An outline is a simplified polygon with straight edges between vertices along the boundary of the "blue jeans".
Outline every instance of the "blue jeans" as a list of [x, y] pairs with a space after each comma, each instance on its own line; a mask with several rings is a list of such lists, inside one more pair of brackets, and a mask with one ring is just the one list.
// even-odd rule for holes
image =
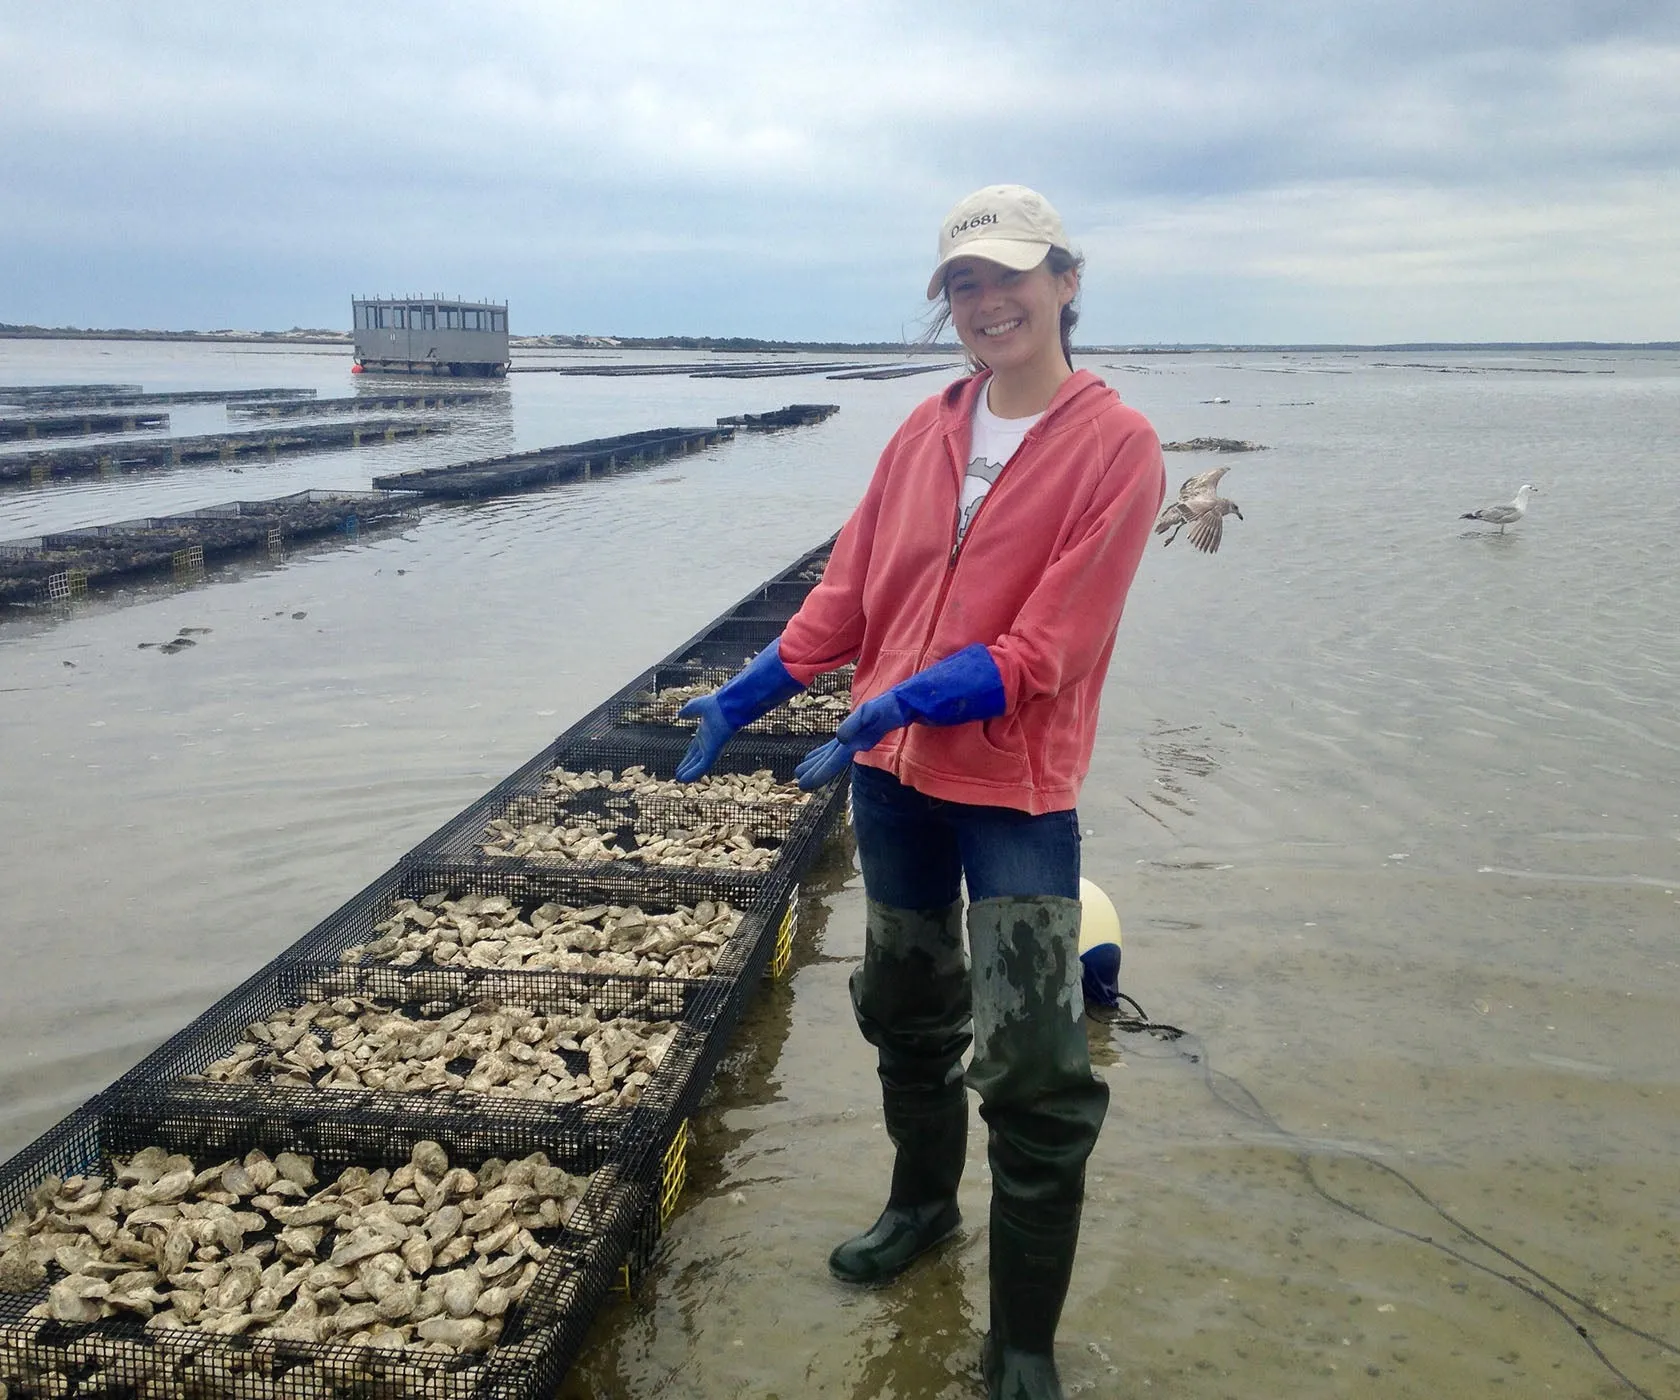
[[1080, 842], [1077, 813], [1071, 809], [1034, 816], [1011, 808], [960, 803], [924, 796], [884, 771], [853, 763], [851, 784], [853, 824], [867, 895], [879, 903], [906, 909], [938, 909], [958, 902], [965, 877], [970, 901], [1002, 896], [1079, 896]]

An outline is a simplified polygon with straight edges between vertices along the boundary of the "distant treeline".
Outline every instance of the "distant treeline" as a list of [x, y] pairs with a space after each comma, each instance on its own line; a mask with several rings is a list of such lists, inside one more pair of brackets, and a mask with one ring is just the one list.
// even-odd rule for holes
[[351, 343], [351, 333], [322, 329], [293, 328], [289, 331], [214, 330], [210, 331], [181, 331], [117, 328], [46, 327], [0, 323], [0, 338], [17, 339], [80, 339], [170, 341], [219, 341], [241, 343]]

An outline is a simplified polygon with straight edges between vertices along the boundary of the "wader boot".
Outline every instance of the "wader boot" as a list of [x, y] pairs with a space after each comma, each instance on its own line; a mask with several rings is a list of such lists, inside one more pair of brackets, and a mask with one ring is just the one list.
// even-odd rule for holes
[[956, 1194], [965, 1162], [968, 1114], [961, 1060], [971, 1040], [968, 976], [962, 945], [961, 904], [930, 910], [907, 910], [868, 901], [866, 954], [849, 981], [853, 1005], [863, 1037], [877, 1047], [886, 1130], [896, 1152], [888, 1204], [872, 1228], [836, 1247], [829, 1258], [831, 1273], [844, 1282], [866, 1285], [883, 1284], [901, 1273], [914, 1259], [955, 1232], [961, 1222]]
[[1072, 1273], [1083, 1201], [1085, 1165], [1106, 1113], [1109, 1087], [1092, 1071], [1084, 1026], [1078, 941], [1082, 906], [1076, 899], [1046, 896], [976, 900], [968, 911], [976, 1046], [967, 1081], [980, 1095], [993, 1180], [990, 1241], [990, 1326], [982, 1356], [990, 1400], [1060, 1400], [1063, 1395], [1054, 1361], [1054, 1338]]

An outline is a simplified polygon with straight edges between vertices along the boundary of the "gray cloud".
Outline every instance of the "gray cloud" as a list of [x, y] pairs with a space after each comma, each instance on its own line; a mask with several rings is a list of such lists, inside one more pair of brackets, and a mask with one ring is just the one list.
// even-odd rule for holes
[[1669, 337], [1651, 289], [1671, 286], [1680, 128], [1680, 4], [1204, 3], [1177, 5], [643, 4], [365, 7], [301, 5], [254, 10], [181, 1], [167, 6], [13, 7], [0, 16], [0, 236], [0, 320], [150, 325], [343, 324], [351, 292], [387, 288], [507, 295], [517, 329], [889, 338], [914, 320], [937, 217], [965, 189], [1004, 178], [1049, 192], [1090, 256], [1084, 329], [1098, 340]]

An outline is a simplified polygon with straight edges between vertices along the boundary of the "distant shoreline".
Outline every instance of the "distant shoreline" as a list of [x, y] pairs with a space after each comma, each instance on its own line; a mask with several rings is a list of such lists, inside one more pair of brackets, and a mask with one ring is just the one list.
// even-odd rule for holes
[[67, 340], [203, 341], [225, 343], [298, 344], [351, 344], [350, 334], [321, 330], [298, 330], [286, 332], [224, 331], [187, 331], [107, 329], [53, 328], [0, 324], [0, 339]]
[[[1075, 345], [1075, 354], [1174, 355], [1208, 353], [1299, 353], [1585, 351], [1680, 351], [1680, 341], [1643, 342], [1557, 341], [1540, 342], [1493, 341], [1489, 342], [1309, 343], [1222, 343]], [[535, 335], [510, 337], [513, 350], [675, 350], [726, 353], [875, 353], [911, 356], [923, 354], [952, 355], [961, 349], [955, 344], [764, 340], [742, 337]], [[288, 331], [194, 331], [58, 328], [0, 324], [0, 340], [114, 340], [282, 345], [352, 345], [351, 333], [298, 328]]]

